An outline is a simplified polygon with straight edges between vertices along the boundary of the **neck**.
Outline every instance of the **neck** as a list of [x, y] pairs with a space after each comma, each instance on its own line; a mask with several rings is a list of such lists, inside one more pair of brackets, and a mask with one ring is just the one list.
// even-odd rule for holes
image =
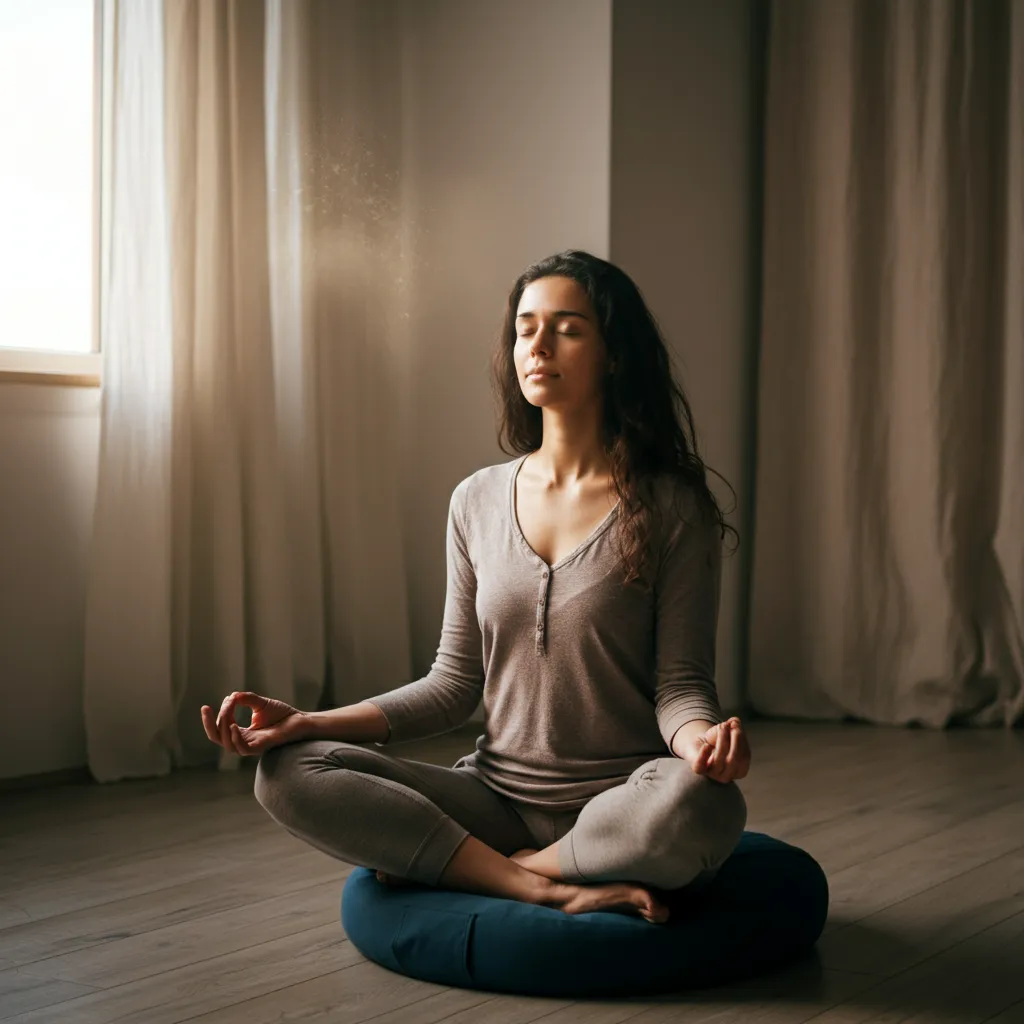
[[551, 489], [571, 488], [610, 476], [610, 462], [601, 440], [599, 414], [593, 409], [574, 414], [566, 415], [551, 409], [543, 409], [543, 437], [541, 447], [529, 457], [532, 471]]

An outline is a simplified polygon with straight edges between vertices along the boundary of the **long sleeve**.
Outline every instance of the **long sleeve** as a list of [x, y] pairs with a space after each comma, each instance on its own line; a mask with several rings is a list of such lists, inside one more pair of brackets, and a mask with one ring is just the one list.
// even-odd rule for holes
[[716, 724], [724, 719], [719, 702], [715, 680], [717, 630], [721, 584], [721, 539], [719, 526], [692, 505], [686, 521], [675, 524], [662, 555], [655, 584], [656, 626], [656, 716], [660, 732], [670, 750], [673, 736], [680, 726], [694, 720], [705, 720]]
[[446, 535], [447, 588], [440, 642], [432, 667], [425, 677], [367, 700], [379, 708], [388, 720], [390, 731], [386, 742], [374, 744], [380, 746], [439, 735], [453, 730], [468, 720], [482, 698], [484, 682], [482, 639], [475, 606], [476, 578], [468, 551], [465, 517], [466, 480], [454, 489], [449, 506]]

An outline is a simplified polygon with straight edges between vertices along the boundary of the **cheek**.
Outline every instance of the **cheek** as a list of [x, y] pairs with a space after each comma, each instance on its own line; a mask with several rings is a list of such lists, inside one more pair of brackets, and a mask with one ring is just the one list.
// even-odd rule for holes
[[567, 364], [571, 365], [574, 377], [581, 382], [592, 383], [601, 379], [602, 371], [599, 357], [595, 356], [592, 352], [580, 350], [572, 354], [572, 357], [566, 360]]

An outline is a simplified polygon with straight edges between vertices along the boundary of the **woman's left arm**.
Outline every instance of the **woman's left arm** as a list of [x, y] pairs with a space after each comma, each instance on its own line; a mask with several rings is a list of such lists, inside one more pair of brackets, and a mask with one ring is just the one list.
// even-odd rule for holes
[[690, 503], [686, 522], [677, 523], [662, 554], [655, 582], [655, 678], [656, 719], [666, 744], [673, 754], [687, 760], [695, 772], [723, 782], [745, 776], [749, 769], [750, 747], [738, 718], [724, 722], [715, 684], [717, 626], [720, 602], [722, 539], [719, 524]]

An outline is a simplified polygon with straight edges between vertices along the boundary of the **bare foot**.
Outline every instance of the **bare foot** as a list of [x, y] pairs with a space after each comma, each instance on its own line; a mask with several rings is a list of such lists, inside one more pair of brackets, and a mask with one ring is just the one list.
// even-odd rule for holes
[[670, 909], [648, 890], [641, 886], [625, 882], [612, 882], [580, 885], [571, 883], [556, 884], [552, 893], [554, 906], [568, 914], [577, 914], [595, 911], [609, 911], [640, 916], [652, 923], [665, 923], [670, 915]]
[[[671, 909], [648, 889], [628, 882], [582, 884], [555, 882], [541, 875], [536, 875], [539, 887], [529, 901], [553, 907], [572, 915], [596, 911], [607, 911], [640, 916], [652, 923], [664, 923], [670, 917]], [[393, 889], [416, 884], [411, 880], [376, 869], [376, 879]], [[510, 855], [510, 860], [521, 861], [539, 851], [525, 848]]]

